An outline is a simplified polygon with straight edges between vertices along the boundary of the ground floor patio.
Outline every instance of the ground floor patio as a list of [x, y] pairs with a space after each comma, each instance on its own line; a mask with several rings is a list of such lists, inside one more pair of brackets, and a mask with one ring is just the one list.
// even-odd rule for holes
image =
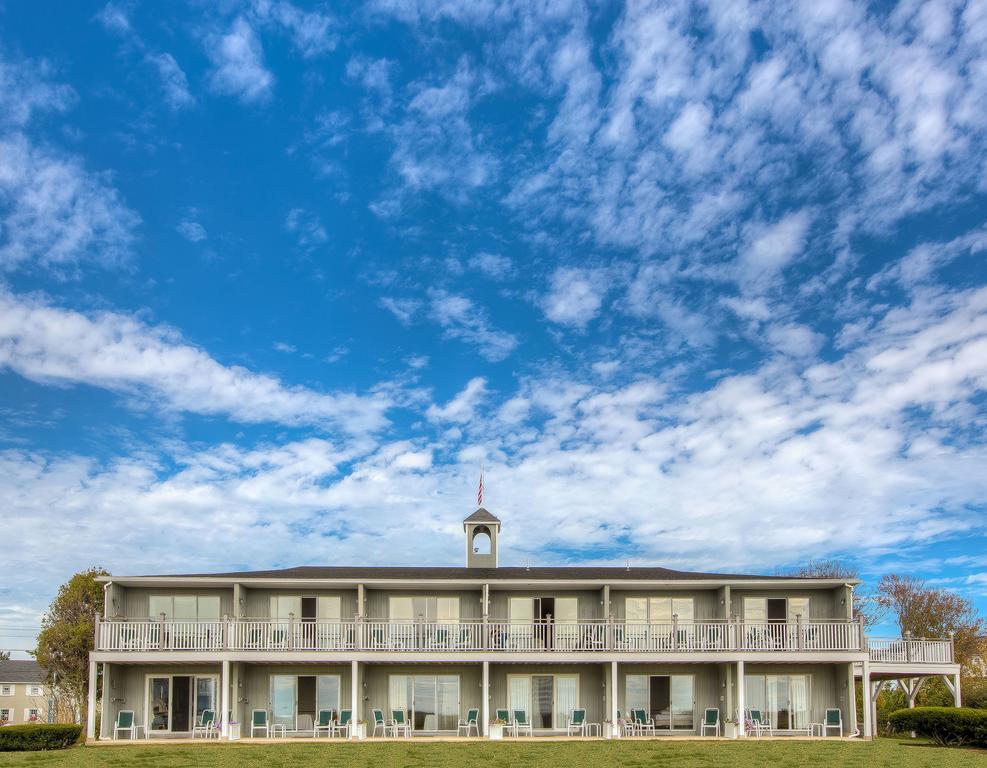
[[[628, 719], [630, 712], [644, 710], [650, 728], [632, 735], [637, 738], [721, 737], [732, 733], [741, 712], [755, 708], [772, 727], [771, 736], [806, 737], [826, 718], [826, 710], [839, 710], [843, 737], [856, 733], [852, 664], [846, 663], [783, 664], [703, 663], [679, 664], [598, 662], [574, 664], [504, 662], [476, 663], [299, 663], [103, 664], [104, 687], [99, 738], [111, 739], [120, 711], [132, 711], [141, 737], [155, 740], [188, 738], [204, 710], [215, 710], [223, 736], [260, 740], [277, 733], [279, 742], [293, 738], [312, 738], [320, 711], [330, 710], [337, 721], [344, 711], [357, 726], [348, 735], [380, 739], [396, 735], [374, 723], [380, 717], [390, 722], [396, 709], [408, 723], [407, 735], [420, 739], [456, 738], [460, 724], [475, 714], [476, 726], [467, 730], [471, 737], [496, 735], [498, 715], [512, 721], [520, 711], [532, 729], [521, 738], [557, 737], [565, 734], [574, 710], [585, 710], [585, 722], [600, 725], [585, 736], [631, 735], [607, 724]], [[256, 710], [272, 728], [250, 733]], [[701, 729], [709, 710], [715, 710], [716, 729]]]

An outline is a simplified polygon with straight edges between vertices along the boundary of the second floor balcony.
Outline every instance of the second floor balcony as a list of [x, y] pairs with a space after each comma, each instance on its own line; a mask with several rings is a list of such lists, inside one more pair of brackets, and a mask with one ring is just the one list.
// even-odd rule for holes
[[869, 652], [873, 661], [923, 661], [949, 663], [953, 659], [951, 640], [867, 640], [860, 623], [846, 620], [779, 622], [712, 621], [708, 622], [634, 623], [620, 621], [524, 622], [491, 619], [486, 621], [396, 621], [380, 619], [329, 620], [227, 619], [213, 620], [100, 620], [96, 629], [96, 651], [257, 651], [475, 653], [581, 653], [608, 652], [658, 655], [721, 652]]

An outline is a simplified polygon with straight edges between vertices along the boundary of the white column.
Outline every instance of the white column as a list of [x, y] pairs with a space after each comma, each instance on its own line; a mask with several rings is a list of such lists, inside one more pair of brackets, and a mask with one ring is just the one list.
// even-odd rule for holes
[[358, 701], [359, 685], [359, 663], [355, 660], [351, 662], [351, 722], [350, 735], [352, 739], [356, 737], [357, 724], [360, 718], [359, 713]]
[[738, 735], [742, 738], [746, 737], [746, 723], [745, 712], [746, 708], [745, 691], [745, 663], [742, 659], [737, 662], [737, 711]]
[[618, 661], [611, 661], [610, 706], [611, 714], [610, 719], [614, 727], [617, 727], [617, 714], [619, 698], [618, 665]]
[[961, 707], [962, 703], [961, 694], [961, 681], [960, 674], [958, 673], [953, 676], [953, 683], [954, 703], [956, 707]]
[[88, 695], [87, 718], [87, 739], [95, 740], [96, 704], [97, 680], [97, 664], [94, 660], [89, 662], [89, 680]]
[[488, 735], [489, 721], [489, 661], [483, 661], [482, 666], [482, 735], [486, 737]]
[[102, 676], [104, 691], [101, 704], [101, 719], [100, 732], [96, 734], [97, 739], [102, 738], [107, 732], [107, 727], [113, 720], [110, 715], [110, 711], [112, 707], [112, 697], [110, 693], [112, 686], [110, 666], [107, 662], [102, 662]]
[[863, 704], [862, 708], [863, 712], [863, 736], [866, 740], [872, 737], [872, 696], [870, 672], [869, 660], [865, 659], [862, 663], [862, 682]]
[[221, 738], [227, 738], [229, 734], [230, 688], [230, 663], [227, 659], [222, 661], [220, 684], [221, 684], [221, 708], [220, 712], [221, 724]]

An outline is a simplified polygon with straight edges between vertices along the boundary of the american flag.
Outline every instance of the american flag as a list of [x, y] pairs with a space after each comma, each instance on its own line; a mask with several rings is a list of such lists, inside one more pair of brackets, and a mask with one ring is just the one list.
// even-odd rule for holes
[[478, 489], [477, 498], [477, 506], [482, 508], [483, 502], [483, 470], [481, 467], [481, 472]]

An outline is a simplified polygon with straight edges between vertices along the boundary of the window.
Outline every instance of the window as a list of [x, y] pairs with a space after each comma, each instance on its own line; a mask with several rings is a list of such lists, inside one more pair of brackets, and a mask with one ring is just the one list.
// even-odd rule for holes
[[218, 620], [221, 615], [220, 596], [172, 595], [150, 595], [149, 600], [149, 614], [151, 618], [158, 619], [162, 613], [166, 619], [183, 620]]
[[[397, 709], [405, 711], [414, 731], [455, 731], [460, 715], [460, 704], [459, 697], [460, 679], [458, 675], [390, 675], [388, 683], [388, 701], [390, 709]], [[384, 716], [390, 719], [390, 710]]]
[[40, 713], [39, 709], [35, 708], [29, 708], [25, 710], [25, 722], [34, 722], [40, 719]]
[[748, 623], [781, 623], [785, 622], [794, 623], [797, 616], [804, 620], [809, 620], [809, 605], [810, 601], [808, 597], [769, 598], [763, 597], [744, 597], [744, 621]]
[[389, 600], [389, 618], [393, 621], [409, 622], [416, 621], [419, 617], [428, 622], [447, 623], [459, 623], [459, 616], [460, 602], [458, 597], [427, 597], [393, 596]]
[[0, 686], [0, 695], [5, 696], [14, 696], [14, 685], [4, 685]]
[[690, 623], [694, 621], [694, 600], [690, 597], [682, 598], [674, 597], [626, 597], [625, 602], [625, 621], [630, 624], [670, 624], [674, 614], [679, 623]]
[[525, 710], [529, 721], [536, 730], [560, 730], [565, 728], [572, 710], [578, 706], [579, 698], [579, 675], [547, 675], [508, 675], [508, 690], [507, 703], [510, 710]]
[[42, 696], [42, 690], [41, 686], [37, 685], [31, 685], [28, 689], [28, 696]]
[[11, 722], [11, 710], [7, 708], [0, 708], [0, 723], [7, 722]]

